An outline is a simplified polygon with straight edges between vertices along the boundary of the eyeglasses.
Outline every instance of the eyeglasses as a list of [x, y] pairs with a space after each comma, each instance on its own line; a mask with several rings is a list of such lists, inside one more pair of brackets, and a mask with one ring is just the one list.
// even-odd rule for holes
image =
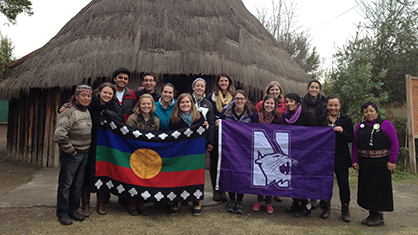
[[242, 101], [246, 100], [246, 98], [234, 98], [235, 101]]
[[143, 79], [143, 82], [148, 83], [154, 82], [154, 80], [149, 80], [145, 79], [144, 81]]

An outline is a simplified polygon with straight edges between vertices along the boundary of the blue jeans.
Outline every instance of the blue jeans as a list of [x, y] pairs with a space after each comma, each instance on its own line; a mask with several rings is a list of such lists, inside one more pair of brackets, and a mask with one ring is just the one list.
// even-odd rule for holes
[[64, 216], [75, 213], [80, 206], [80, 202], [81, 188], [83, 184], [85, 168], [87, 163], [88, 153], [78, 153], [74, 156], [69, 155], [60, 150], [60, 170], [58, 182], [57, 199], [57, 206], [56, 215], [60, 218]]

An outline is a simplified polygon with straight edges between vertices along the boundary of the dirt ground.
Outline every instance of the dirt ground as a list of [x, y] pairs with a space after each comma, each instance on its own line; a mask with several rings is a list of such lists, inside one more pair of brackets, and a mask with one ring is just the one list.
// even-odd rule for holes
[[[385, 226], [373, 228], [361, 225], [360, 221], [367, 216], [367, 212], [356, 204], [356, 187], [352, 188], [350, 209], [352, 221], [347, 224], [340, 219], [340, 206], [338, 202], [338, 189], [334, 189], [334, 195], [330, 219], [324, 220], [319, 217], [320, 209], [313, 210], [312, 214], [305, 218], [296, 218], [289, 214], [284, 213], [285, 208], [291, 204], [291, 198], [284, 198], [282, 202], [273, 201], [274, 214], [266, 214], [263, 207], [259, 212], [253, 212], [251, 208], [256, 198], [252, 195], [246, 195], [244, 199], [244, 214], [240, 215], [225, 212], [225, 203], [219, 205], [203, 208], [202, 216], [194, 217], [190, 214], [191, 206], [182, 207], [176, 216], [167, 215], [167, 209], [155, 209], [152, 205], [148, 205], [150, 216], [130, 216], [117, 202], [113, 202], [107, 206], [108, 215], [102, 216], [96, 214], [93, 207], [91, 217], [82, 222], [75, 222], [70, 226], [61, 226], [57, 220], [54, 207], [39, 206], [31, 207], [0, 208], [0, 234], [133, 234], [262, 234], [382, 234], [418, 234], [418, 204], [416, 203], [418, 192], [418, 177], [413, 177], [406, 180], [394, 180], [395, 212], [385, 213]], [[0, 195], [6, 193], [14, 188], [31, 180], [33, 176], [39, 168], [26, 164], [5, 160], [6, 130], [5, 125], [0, 125]]]

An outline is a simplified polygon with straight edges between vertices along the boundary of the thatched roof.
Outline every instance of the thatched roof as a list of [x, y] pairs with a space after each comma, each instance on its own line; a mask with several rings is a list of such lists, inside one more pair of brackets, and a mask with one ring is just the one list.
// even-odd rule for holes
[[107, 0], [93, 0], [63, 27], [47, 44], [30, 55], [7, 79], [0, 83], [0, 96], [4, 98], [18, 97], [22, 91], [27, 92], [31, 88], [49, 88], [58, 87], [65, 89], [86, 82], [89, 78], [94, 80], [100, 77], [110, 77], [113, 70], [121, 66], [137, 72], [151, 71], [158, 74], [190, 74], [215, 75], [221, 72], [232, 74], [242, 84], [263, 89], [272, 79], [279, 81], [286, 92], [304, 93], [309, 77], [297, 65], [285, 51], [279, 49], [275, 40], [263, 27], [255, 17], [246, 9], [241, 0], [125, 0], [121, 1]]

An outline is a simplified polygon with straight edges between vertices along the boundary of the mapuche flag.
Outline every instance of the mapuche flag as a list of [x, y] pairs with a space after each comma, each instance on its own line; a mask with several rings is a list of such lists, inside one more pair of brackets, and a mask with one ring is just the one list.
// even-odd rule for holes
[[198, 125], [173, 131], [164, 132], [143, 130], [132, 127], [120, 122], [102, 119], [99, 126], [96, 153], [96, 169], [94, 187], [94, 191], [109, 192], [124, 198], [151, 202], [203, 200], [205, 172], [205, 159], [206, 131], [204, 127]]
[[335, 133], [331, 127], [308, 127], [284, 125], [243, 123], [223, 120], [219, 127], [219, 154], [217, 184], [219, 190], [231, 192], [264, 195], [292, 197], [297, 198], [329, 200], [332, 196], [332, 191], [334, 176]]

